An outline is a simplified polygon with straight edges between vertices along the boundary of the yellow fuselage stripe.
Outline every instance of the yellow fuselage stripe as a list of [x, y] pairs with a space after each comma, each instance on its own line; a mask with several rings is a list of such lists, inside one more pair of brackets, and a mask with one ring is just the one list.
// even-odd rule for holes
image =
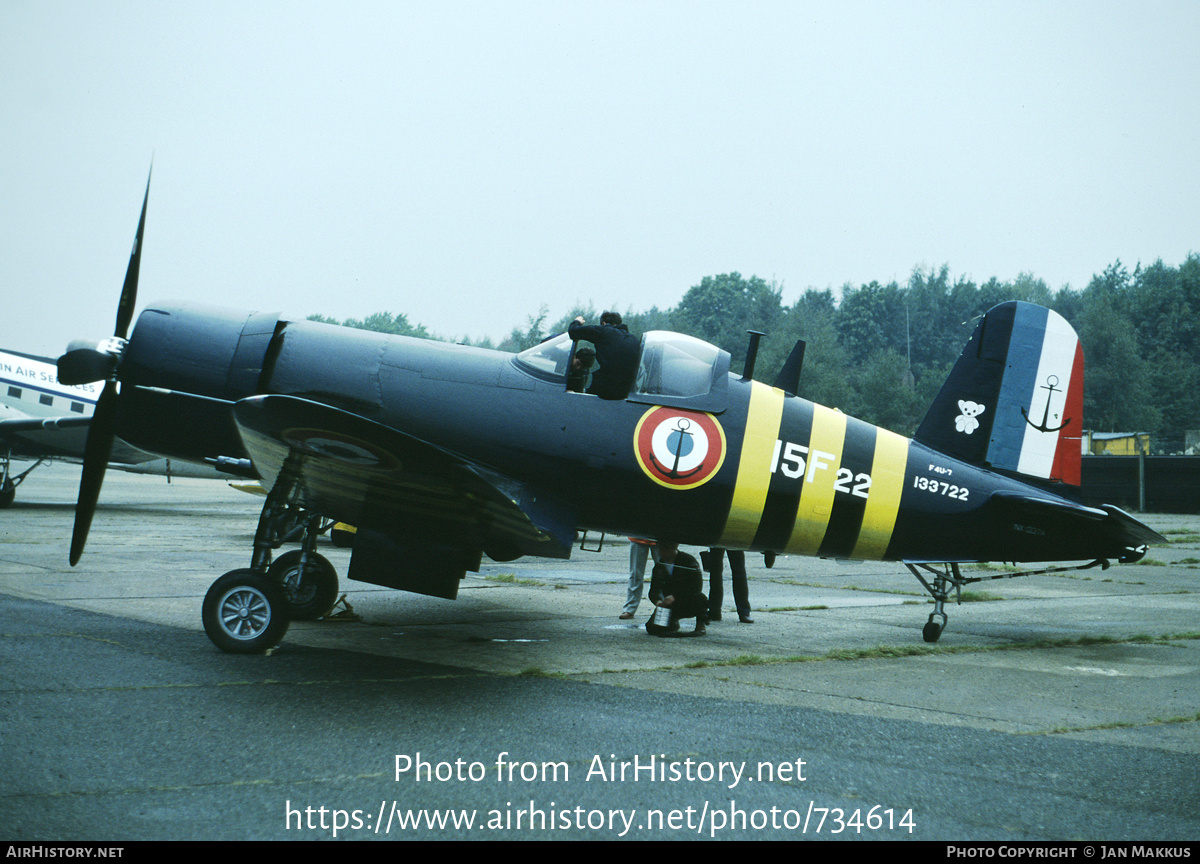
[[790, 553], [811, 555], [817, 552], [827, 529], [834, 501], [836, 474], [840, 466], [846, 431], [846, 416], [825, 406], [814, 405], [813, 421], [807, 457], [807, 470], [802, 484], [796, 520], [785, 551]]
[[897, 517], [903, 490], [909, 449], [909, 439], [883, 429], [877, 429], [872, 472], [872, 486], [867, 500], [860, 533], [851, 557], [858, 560], [881, 560], [889, 545]]
[[736, 549], [748, 548], [752, 543], [762, 515], [771, 479], [771, 464], [783, 414], [785, 393], [758, 382], [753, 382], [734, 493], [720, 545]]

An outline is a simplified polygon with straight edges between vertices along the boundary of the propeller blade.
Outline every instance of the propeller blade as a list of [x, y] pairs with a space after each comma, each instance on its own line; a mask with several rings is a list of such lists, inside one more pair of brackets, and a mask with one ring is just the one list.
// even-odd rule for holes
[[136, 303], [142, 245], [152, 167], [147, 182], [140, 218], [119, 304], [114, 335], [122, 339], [127, 337], [130, 323], [131, 324]]
[[70, 565], [75, 566], [81, 557], [88, 535], [113, 445], [117, 404], [117, 384], [110, 380], [105, 386], [97, 403], [89, 428], [84, 455], [84, 460], [70, 553]]
[[134, 243], [118, 308], [114, 338], [93, 346], [76, 341], [59, 360], [59, 380], [68, 384], [106, 380], [91, 419], [86, 442], [70, 554], [70, 565], [76, 565], [84, 550], [114, 442], [118, 400], [117, 370], [135, 308], [143, 238], [152, 170], [151, 166]]

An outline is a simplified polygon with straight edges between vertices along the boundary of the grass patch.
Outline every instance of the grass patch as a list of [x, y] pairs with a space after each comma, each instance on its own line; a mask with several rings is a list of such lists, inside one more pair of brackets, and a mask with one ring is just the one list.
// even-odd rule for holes
[[979, 591], [964, 591], [961, 595], [962, 602], [986, 602], [1003, 600], [1004, 598], [987, 592]]
[[747, 666], [767, 665], [781, 661], [766, 658], [756, 655], [740, 655], [731, 659], [723, 661], [695, 661], [684, 664], [684, 668], [691, 669], [697, 669], [713, 667]]
[[724, 665], [738, 666], [763, 665], [768, 662], [760, 656], [756, 655], [740, 655], [725, 663]]
[[951, 653], [955, 650], [951, 648], [940, 648], [928, 645], [921, 645], [914, 644], [902, 646], [879, 646], [862, 649], [835, 649], [825, 654], [825, 659], [836, 660], [887, 659], [916, 656], [937, 653]]
[[1023, 733], [1033, 735], [1053, 735], [1112, 729], [1133, 728], [1144, 726], [1151, 726], [1184, 723], [1200, 722], [1200, 712], [1193, 715], [1186, 715], [1161, 718], [1152, 718], [1144, 722], [1122, 721], [1117, 721], [1089, 726], [1067, 727], [1057, 727], [1041, 732]]
[[515, 574], [509, 573], [502, 573], [493, 575], [483, 576], [484, 580], [504, 584], [512, 584], [530, 586], [541, 586], [543, 583], [537, 580], [522, 578], [518, 578]]

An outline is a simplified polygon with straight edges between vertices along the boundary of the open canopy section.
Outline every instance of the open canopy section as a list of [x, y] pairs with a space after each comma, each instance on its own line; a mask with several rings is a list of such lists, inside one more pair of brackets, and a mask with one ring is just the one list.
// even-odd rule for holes
[[[628, 397], [630, 401], [691, 407], [701, 410], [719, 411], [724, 409], [730, 358], [729, 353], [695, 337], [668, 331], [650, 331], [643, 335], [633, 390]], [[566, 333], [551, 338], [517, 355], [514, 362], [522, 371], [540, 379], [561, 384], [566, 390], [571, 362], [576, 345]]]

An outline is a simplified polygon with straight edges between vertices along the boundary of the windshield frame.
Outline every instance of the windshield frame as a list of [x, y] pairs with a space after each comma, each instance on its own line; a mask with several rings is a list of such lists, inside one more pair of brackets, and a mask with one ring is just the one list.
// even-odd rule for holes
[[574, 352], [574, 345], [566, 332], [547, 338], [538, 344], [516, 354], [513, 358], [513, 363], [523, 372], [541, 380], [553, 383], [561, 383], [565, 388], [570, 360]]

